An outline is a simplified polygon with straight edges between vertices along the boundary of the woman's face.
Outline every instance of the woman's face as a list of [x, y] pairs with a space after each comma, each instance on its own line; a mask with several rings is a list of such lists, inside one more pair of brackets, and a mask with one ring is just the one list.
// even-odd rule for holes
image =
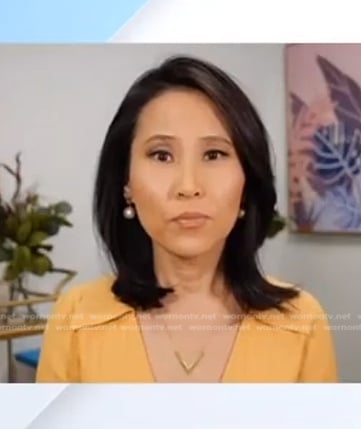
[[[151, 101], [144, 107], [139, 117], [131, 152], [129, 182], [125, 192], [134, 205], [139, 221], [152, 240], [153, 244], [181, 257], [191, 257], [198, 256], [224, 244], [225, 240], [238, 218], [245, 181], [245, 176], [230, 137], [218, 116], [212, 103], [206, 96], [198, 92], [189, 90], [169, 90]], [[175, 219], [183, 214], [184, 218]]]

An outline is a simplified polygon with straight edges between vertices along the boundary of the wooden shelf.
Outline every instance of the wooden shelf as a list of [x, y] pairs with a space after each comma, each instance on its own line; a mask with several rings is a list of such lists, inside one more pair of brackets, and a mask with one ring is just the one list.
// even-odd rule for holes
[[12, 324], [0, 324], [0, 340], [6, 340], [23, 337], [42, 334], [44, 332], [46, 325], [46, 321], [42, 320], [37, 321], [39, 322]]

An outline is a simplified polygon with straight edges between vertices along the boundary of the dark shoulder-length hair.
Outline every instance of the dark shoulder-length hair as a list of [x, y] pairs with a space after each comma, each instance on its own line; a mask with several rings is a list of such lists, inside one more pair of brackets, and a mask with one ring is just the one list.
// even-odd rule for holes
[[137, 79], [127, 93], [109, 126], [100, 155], [94, 193], [94, 220], [103, 245], [115, 271], [115, 279], [111, 290], [122, 301], [135, 308], [144, 310], [162, 306], [162, 298], [173, 291], [172, 285], [160, 285], [157, 281], [153, 268], [152, 242], [137, 218], [131, 220], [123, 218], [123, 211], [127, 204], [123, 195], [123, 188], [128, 180], [131, 147], [140, 113], [148, 102], [166, 91], [181, 88], [196, 90], [204, 94], [213, 102], [230, 134], [246, 178], [242, 206], [245, 210], [244, 219], [236, 222], [226, 241], [222, 256], [222, 264], [226, 282], [243, 311], [262, 310], [274, 308], [285, 311], [284, 303], [298, 295], [298, 289], [279, 287], [267, 280], [261, 273], [256, 253], [265, 240], [275, 211], [276, 193], [270, 159], [268, 137], [264, 126], [251, 102], [235, 82], [224, 72], [214, 65], [198, 59], [184, 56], [170, 57], [159, 66], [146, 72]]

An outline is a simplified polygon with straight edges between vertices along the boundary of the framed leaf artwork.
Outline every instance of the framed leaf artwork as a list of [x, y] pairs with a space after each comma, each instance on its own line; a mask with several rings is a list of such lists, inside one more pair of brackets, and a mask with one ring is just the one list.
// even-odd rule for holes
[[289, 214], [292, 230], [299, 232], [361, 233], [361, 44], [294, 44], [286, 46], [287, 133], [288, 141], [288, 192]]

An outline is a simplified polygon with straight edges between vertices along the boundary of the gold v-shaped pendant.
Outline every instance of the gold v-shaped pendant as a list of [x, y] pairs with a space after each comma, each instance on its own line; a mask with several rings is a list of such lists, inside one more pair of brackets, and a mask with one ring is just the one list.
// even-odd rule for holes
[[193, 370], [198, 364], [203, 357], [204, 356], [204, 352], [202, 350], [198, 357], [193, 363], [189, 364], [182, 358], [178, 351], [175, 351], [175, 354], [180, 364], [183, 368], [187, 374], [190, 374]]

